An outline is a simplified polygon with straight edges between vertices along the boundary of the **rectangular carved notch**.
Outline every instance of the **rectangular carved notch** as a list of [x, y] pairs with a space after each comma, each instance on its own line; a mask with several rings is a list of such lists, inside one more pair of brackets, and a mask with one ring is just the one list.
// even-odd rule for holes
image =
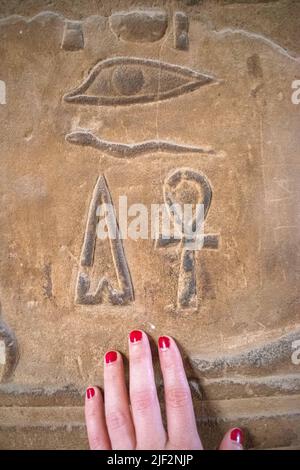
[[183, 50], [187, 50], [189, 47], [189, 38], [188, 34], [189, 28], [189, 21], [188, 17], [185, 13], [181, 12], [176, 12], [174, 15], [174, 47], [177, 49]]

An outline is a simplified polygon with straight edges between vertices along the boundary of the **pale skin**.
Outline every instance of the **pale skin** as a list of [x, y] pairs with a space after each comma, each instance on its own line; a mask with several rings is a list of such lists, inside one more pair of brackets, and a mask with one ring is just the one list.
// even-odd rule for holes
[[[92, 386], [87, 389], [85, 404], [85, 416], [90, 449], [95, 450], [195, 450], [202, 450], [203, 448], [197, 429], [191, 394], [180, 353], [174, 339], [168, 336], [160, 337], [158, 344], [159, 358], [164, 384], [164, 392], [166, 408], [167, 429], [164, 428], [155, 382], [149, 340], [146, 333], [139, 330], [131, 332], [128, 339], [129, 355], [129, 394], [125, 382], [124, 367], [121, 354], [116, 351], [108, 351], [104, 358], [104, 401], [99, 388]], [[219, 447], [220, 450], [243, 450], [243, 431], [239, 428], [231, 428], [225, 435]]]

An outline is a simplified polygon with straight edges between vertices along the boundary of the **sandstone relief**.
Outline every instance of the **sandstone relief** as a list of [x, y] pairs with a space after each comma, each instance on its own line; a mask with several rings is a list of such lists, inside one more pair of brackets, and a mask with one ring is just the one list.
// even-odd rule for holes
[[6, 103], [6, 85], [4, 81], [2, 80], [0, 80], [0, 103], [1, 105], [5, 105]]
[[109, 230], [117, 232], [115, 238], [110, 238], [111, 253], [119, 284], [119, 289], [113, 288], [109, 279], [105, 276], [100, 279], [97, 285], [95, 292], [90, 292], [90, 279], [87, 273], [80, 268], [91, 267], [95, 263], [101, 263], [101, 260], [94, 259], [94, 253], [96, 241], [97, 221], [97, 211], [101, 208], [101, 204], [112, 204], [110, 193], [104, 176], [100, 176], [94, 189], [90, 205], [81, 257], [80, 267], [78, 274], [76, 289], [76, 302], [80, 304], [99, 304], [103, 302], [103, 296], [107, 293], [109, 302], [116, 305], [122, 305], [134, 300], [133, 288], [130, 274], [115, 217], [111, 213], [107, 213], [107, 225]]
[[167, 13], [161, 10], [153, 9], [126, 11], [113, 13], [109, 19], [110, 27], [117, 37], [125, 41], [136, 42], [152, 42], [160, 40], [165, 34], [168, 24], [168, 18]]
[[211, 378], [217, 377], [225, 373], [233, 378], [243, 373], [247, 378], [243, 379], [246, 383], [249, 376], [258, 376], [261, 378], [265, 375], [272, 377], [273, 371], [282, 372], [278, 375], [278, 379], [284, 383], [284, 369], [293, 369], [291, 366], [291, 357], [293, 350], [292, 343], [300, 338], [300, 330], [294, 331], [290, 331], [283, 335], [278, 335], [278, 332], [272, 333], [273, 337], [264, 340], [260, 337], [257, 344], [250, 345], [246, 348], [239, 348], [239, 351], [216, 357], [213, 354], [206, 358], [196, 354], [192, 356], [192, 361], [202, 377]]
[[17, 341], [15, 335], [12, 331], [6, 324], [2, 318], [2, 309], [0, 303], [0, 383], [8, 381], [13, 373], [15, 369], [18, 362], [19, 356], [18, 346]]
[[[1, 184], [0, 279], [1, 295], [6, 314], [0, 324], [0, 448], [83, 448], [87, 445], [82, 413], [82, 397], [87, 383], [102, 385], [102, 357], [110, 348], [127, 355], [127, 333], [133, 329], [144, 329], [155, 342], [164, 333], [174, 337], [181, 348], [194, 399], [199, 427], [207, 436], [206, 448], [214, 448], [224, 428], [238, 423], [248, 430], [253, 448], [300, 448], [299, 311], [299, 171], [299, 106], [291, 97], [300, 78], [299, 2], [185, 2], [157, 1], [154, 9], [136, 1], [100, 2], [52, 2], [51, 11], [44, 11], [41, 2], [0, 2], [1, 69], [0, 74], [0, 176]], [[203, 247], [196, 252], [184, 246], [185, 239], [160, 236], [156, 239], [122, 239], [117, 200], [125, 194], [129, 204], [142, 203], [146, 208], [158, 203], [169, 207], [174, 202], [202, 202], [204, 206]], [[112, 203], [116, 211], [104, 217], [109, 230], [116, 228], [117, 238], [103, 241], [97, 237], [99, 215], [105, 203]], [[155, 356], [155, 375], [160, 385], [160, 370]], [[178, 222], [178, 214], [171, 213], [171, 219]], [[22, 352], [18, 367], [18, 343]]]
[[161, 62], [156, 60], [133, 57], [115, 57], [101, 61], [95, 65], [87, 77], [80, 86], [64, 95], [64, 101], [71, 103], [86, 104], [104, 106], [125, 105], [139, 103], [147, 103], [167, 99], [188, 93], [208, 84], [216, 83], [216, 79], [211, 76], [178, 65]]
[[174, 15], [174, 47], [177, 49], [183, 50], [187, 50], [189, 47], [189, 38], [188, 34], [189, 28], [189, 20], [187, 15], [183, 12], [176, 12]]
[[[188, 203], [203, 204], [204, 210], [204, 221], [208, 213], [210, 207], [212, 196], [212, 191], [210, 183], [204, 175], [187, 168], [173, 170], [166, 178], [164, 184], [164, 197], [167, 207], [175, 207], [172, 213], [176, 224], [180, 225], [180, 230], [183, 234], [183, 225], [182, 214], [176, 213], [176, 205], [174, 204], [180, 204], [187, 203], [186, 194], [188, 194]], [[165, 247], [171, 244], [180, 243], [181, 247], [181, 258], [178, 282], [177, 303], [178, 312], [194, 310], [198, 311], [198, 305], [195, 270], [196, 270], [196, 253], [199, 248], [195, 248], [189, 249], [189, 244], [195, 244], [195, 240], [199, 234], [197, 232], [198, 227], [194, 216], [191, 222], [191, 232], [195, 234], [195, 239], [186, 240], [183, 236], [180, 242], [173, 238], [167, 238], [162, 233], [156, 242], [156, 247]], [[203, 234], [201, 240], [202, 248], [218, 249], [219, 245], [219, 235], [215, 234]], [[178, 198], [178, 193], [183, 197], [183, 201]], [[189, 196], [193, 196], [194, 201], [191, 200]]]
[[158, 140], [154, 140], [131, 144], [125, 144], [106, 141], [85, 130], [76, 130], [66, 135], [66, 141], [76, 145], [88, 146], [97, 149], [106, 154], [119, 158], [134, 158], [149, 153], [166, 153], [181, 154], [185, 153], [213, 155], [218, 155], [215, 151], [211, 149], [188, 145], [184, 145], [166, 141]]
[[84, 48], [84, 38], [82, 30], [82, 26], [80, 22], [75, 22], [67, 21], [65, 24], [61, 46], [63, 50], [70, 51], [76, 51]]

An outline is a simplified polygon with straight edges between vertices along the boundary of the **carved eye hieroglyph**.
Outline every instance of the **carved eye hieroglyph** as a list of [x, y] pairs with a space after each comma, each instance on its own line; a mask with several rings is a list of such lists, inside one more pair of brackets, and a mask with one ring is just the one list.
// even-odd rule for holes
[[208, 75], [194, 71], [188, 68], [155, 60], [131, 57], [114, 57], [116, 58], [107, 59], [97, 63], [90, 72], [88, 76], [81, 85], [64, 95], [65, 102], [84, 104], [97, 105], [121, 105], [151, 102], [171, 98], [194, 90], [204, 85], [214, 82], [214, 78]]

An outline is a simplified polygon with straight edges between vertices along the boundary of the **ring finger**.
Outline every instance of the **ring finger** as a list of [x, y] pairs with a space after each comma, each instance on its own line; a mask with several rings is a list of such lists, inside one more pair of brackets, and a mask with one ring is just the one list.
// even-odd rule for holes
[[186, 376], [182, 360], [180, 353], [175, 342], [171, 337], [165, 336], [159, 338], [159, 353], [161, 368], [163, 376], [168, 428], [168, 434], [169, 440], [168, 447], [172, 449], [202, 449], [202, 445], [198, 434], [190, 389]]

